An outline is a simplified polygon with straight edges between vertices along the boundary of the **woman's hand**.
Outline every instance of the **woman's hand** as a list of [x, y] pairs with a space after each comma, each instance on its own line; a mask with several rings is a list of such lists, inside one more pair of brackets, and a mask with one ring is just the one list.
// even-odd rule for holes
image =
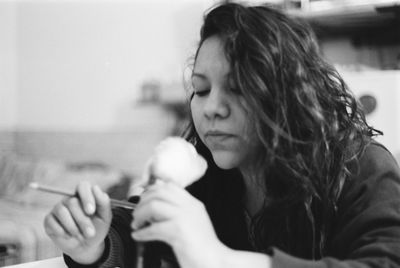
[[76, 196], [65, 199], [56, 205], [49, 214], [45, 217], [44, 224], [45, 231], [58, 247], [75, 261], [82, 264], [87, 264], [92, 263], [100, 258], [104, 250], [104, 241], [109, 229], [112, 217], [110, 201], [108, 195], [101, 190], [98, 186], [93, 186], [86, 182], [81, 182], [77, 187], [76, 192]]
[[149, 187], [142, 195], [139, 203], [133, 214], [134, 219], [131, 226], [133, 230], [132, 237], [138, 241], [162, 241], [167, 243], [172, 247], [181, 267], [220, 267], [219, 263], [219, 259], [226, 247], [218, 240], [209, 217], [203, 204], [192, 196], [185, 190], [173, 183], [169, 182], [165, 183], [161, 182]]

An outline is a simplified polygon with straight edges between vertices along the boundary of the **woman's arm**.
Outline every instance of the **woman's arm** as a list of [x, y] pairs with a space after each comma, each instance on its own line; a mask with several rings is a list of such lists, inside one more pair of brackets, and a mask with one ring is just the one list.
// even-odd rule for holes
[[271, 263], [271, 259], [269, 255], [265, 254], [246, 251], [234, 250], [226, 247], [225, 249], [221, 251], [221, 265], [217, 267], [243, 268], [241, 267], [264, 268], [272, 268]]

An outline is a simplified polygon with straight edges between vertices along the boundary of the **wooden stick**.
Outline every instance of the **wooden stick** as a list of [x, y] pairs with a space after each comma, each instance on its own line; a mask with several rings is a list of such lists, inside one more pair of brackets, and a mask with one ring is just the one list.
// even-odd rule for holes
[[[60, 195], [72, 197], [77, 195], [74, 193], [68, 192], [64, 190], [57, 188], [49, 186], [41, 185], [39, 183], [35, 182], [31, 182], [29, 185], [30, 188], [41, 191]], [[111, 206], [116, 207], [121, 207], [132, 210], [136, 208], [136, 204], [130, 202], [113, 199], [110, 199], [111, 205]]]

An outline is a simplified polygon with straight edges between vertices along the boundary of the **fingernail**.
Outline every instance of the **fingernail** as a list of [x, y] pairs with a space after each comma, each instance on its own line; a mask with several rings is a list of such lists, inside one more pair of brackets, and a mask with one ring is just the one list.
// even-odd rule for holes
[[86, 232], [89, 237], [93, 237], [95, 235], [95, 231], [94, 228], [90, 227], [87, 227], [86, 230]]
[[89, 214], [94, 214], [95, 210], [95, 206], [92, 204], [90, 203], [86, 205], [86, 212]]
[[102, 192], [102, 191], [98, 185], [95, 185], [93, 188], [95, 191]]

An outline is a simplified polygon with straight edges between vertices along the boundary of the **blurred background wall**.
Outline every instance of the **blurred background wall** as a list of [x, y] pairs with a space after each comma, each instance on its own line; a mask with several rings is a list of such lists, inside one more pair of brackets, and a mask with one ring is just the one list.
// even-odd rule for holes
[[[136, 173], [140, 172], [144, 160], [151, 152], [153, 146], [171, 131], [175, 119], [172, 114], [167, 113], [160, 103], [183, 101], [185, 97], [182, 85], [182, 73], [196, 45], [203, 12], [214, 1], [144, 1], [43, 1], [0, 1], [0, 106], [1, 150], [14, 150], [17, 154], [39, 158], [49, 158], [70, 161], [99, 161]], [[149, 83], [153, 85], [156, 97], [155, 101], [145, 101]]]
[[3, 130], [0, 135], [0, 145], [3, 150], [8, 151], [12, 150], [13, 144], [13, 138], [10, 132], [16, 127], [17, 117], [17, 70], [16, 66], [17, 62], [16, 31], [16, 4], [9, 2], [2, 3], [0, 10], [0, 32], [2, 41], [0, 43], [0, 108], [1, 106], [0, 115], [0, 128]]

